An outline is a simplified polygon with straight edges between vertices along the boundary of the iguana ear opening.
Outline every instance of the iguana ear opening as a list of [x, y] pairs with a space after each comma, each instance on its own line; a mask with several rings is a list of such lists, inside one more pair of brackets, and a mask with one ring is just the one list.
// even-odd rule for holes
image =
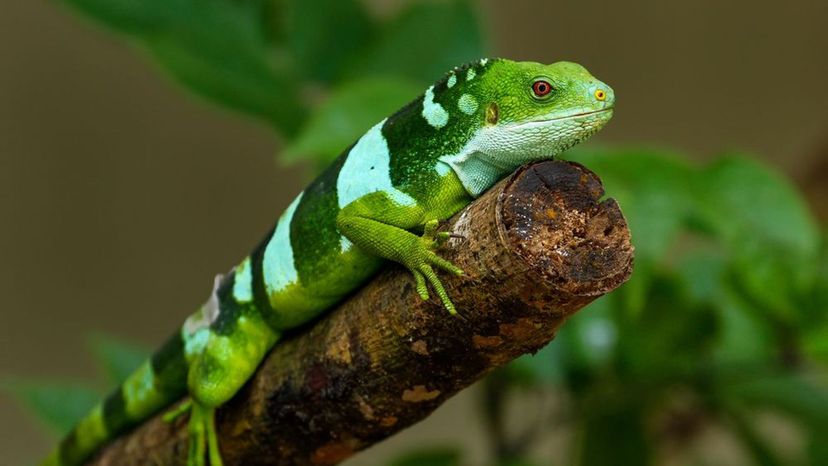
[[486, 110], [486, 123], [490, 125], [494, 125], [498, 122], [499, 116], [499, 109], [498, 105], [494, 102], [489, 104]]

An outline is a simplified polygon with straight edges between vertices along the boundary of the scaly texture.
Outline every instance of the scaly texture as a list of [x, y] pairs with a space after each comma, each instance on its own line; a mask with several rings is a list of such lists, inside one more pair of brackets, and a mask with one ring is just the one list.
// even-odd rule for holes
[[594, 134], [611, 118], [614, 92], [576, 63], [561, 62], [551, 65], [495, 59], [483, 59], [455, 69], [425, 91], [424, 95], [373, 127], [291, 202], [270, 234], [237, 268], [218, 280], [209, 299], [157, 353], [72, 431], [45, 464], [68, 466], [79, 464], [110, 438], [121, 433], [165, 407], [185, 393], [192, 396], [190, 465], [201, 466], [209, 452], [211, 466], [220, 466], [219, 449], [213, 427], [213, 412], [237, 392], [282, 334], [329, 309], [373, 276], [386, 260], [398, 262], [414, 274], [419, 295], [427, 299], [430, 286], [449, 313], [457, 310], [436, 272], [441, 269], [459, 275], [463, 271], [432, 251], [441, 238], [433, 229], [435, 222], [447, 219], [521, 164], [551, 157]]
[[[413, 280], [402, 267], [389, 267], [366, 286], [311, 327], [287, 336], [268, 356], [251, 381], [216, 416], [226, 464], [250, 466], [318, 466], [334, 464], [431, 414], [440, 404], [494, 368], [545, 345], [567, 318], [597, 297], [620, 286], [631, 274], [633, 254], [629, 230], [615, 200], [602, 200], [603, 191], [597, 177], [578, 163], [543, 162], [522, 168], [449, 220], [444, 228], [456, 235], [439, 252], [468, 272], [462, 277], [445, 276], [444, 282], [463, 318], [445, 318], [437, 301], [420, 301]], [[171, 425], [157, 417], [109, 446], [87, 466], [183, 465], [186, 461], [187, 425], [183, 420]]]

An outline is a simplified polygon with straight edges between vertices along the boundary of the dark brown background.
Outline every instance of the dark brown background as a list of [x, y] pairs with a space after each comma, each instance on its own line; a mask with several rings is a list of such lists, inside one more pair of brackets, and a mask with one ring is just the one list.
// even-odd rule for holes
[[[84, 352], [84, 336], [96, 330], [155, 345], [208, 294], [214, 274], [228, 269], [252, 247], [304, 181], [299, 169], [287, 170], [273, 162], [278, 146], [268, 129], [193, 99], [158, 74], [135, 49], [67, 11], [58, 3], [21, 0], [4, 4], [0, 20], [0, 297], [0, 376], [11, 374], [84, 378], [93, 375], [92, 363]], [[614, 87], [620, 99], [615, 119], [594, 142], [676, 147], [702, 159], [722, 149], [747, 149], [796, 178], [808, 191], [817, 209], [825, 206], [828, 165], [828, 2], [817, 0], [778, 2], [699, 0], [680, 2], [492, 1], [481, 2], [497, 56], [546, 62], [567, 59], [578, 61]], [[433, 440], [467, 443], [481, 457], [469, 395], [455, 400], [425, 423], [375, 449], [380, 458], [403, 445]], [[29, 464], [48, 447], [36, 428], [5, 398], [0, 398], [0, 464]], [[376, 455], [359, 459], [369, 465]]]

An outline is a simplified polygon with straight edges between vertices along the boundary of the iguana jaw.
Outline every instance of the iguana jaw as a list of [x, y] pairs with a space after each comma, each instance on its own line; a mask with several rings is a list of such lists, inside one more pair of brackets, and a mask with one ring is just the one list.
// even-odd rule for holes
[[587, 111], [580, 109], [548, 118], [504, 125], [481, 127], [458, 153], [440, 157], [440, 161], [449, 165], [454, 171], [469, 194], [474, 197], [478, 196], [506, 174], [524, 163], [539, 160], [550, 159], [576, 144], [588, 138], [602, 128], [611, 119], [613, 107]]
[[575, 120], [597, 115], [606, 114], [604, 119], [608, 120], [611, 118], [614, 107], [609, 107], [603, 109], [558, 116], [536, 120], [512, 124], [510, 127], [515, 129], [520, 128], [526, 128], [534, 126], [543, 126], [552, 123], [560, 122], [568, 120]]

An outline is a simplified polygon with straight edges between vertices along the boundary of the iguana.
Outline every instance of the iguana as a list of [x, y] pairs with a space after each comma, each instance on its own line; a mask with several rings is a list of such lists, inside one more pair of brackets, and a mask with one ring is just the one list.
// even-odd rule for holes
[[247, 258], [226, 275], [218, 277], [208, 300], [143, 364], [124, 383], [81, 420], [42, 465], [47, 466], [73, 466], [82, 464], [107, 442], [188, 395], [190, 400], [168, 415], [172, 417], [189, 411], [189, 466], [222, 465], [220, 449], [214, 426], [214, 410], [229, 400], [248, 379], [285, 330], [298, 326], [331, 308], [373, 276], [387, 260], [399, 263], [411, 272], [421, 299], [429, 299], [429, 285], [451, 315], [457, 312], [436, 271], [459, 275], [464, 272], [434, 252], [435, 246], [448, 236], [436, 227], [523, 163], [551, 158], [595, 133], [611, 119], [615, 102], [614, 91], [578, 64], [563, 61], [549, 65], [500, 59], [482, 59], [453, 69], [412, 102], [368, 130], [287, 206], [275, 226]]

